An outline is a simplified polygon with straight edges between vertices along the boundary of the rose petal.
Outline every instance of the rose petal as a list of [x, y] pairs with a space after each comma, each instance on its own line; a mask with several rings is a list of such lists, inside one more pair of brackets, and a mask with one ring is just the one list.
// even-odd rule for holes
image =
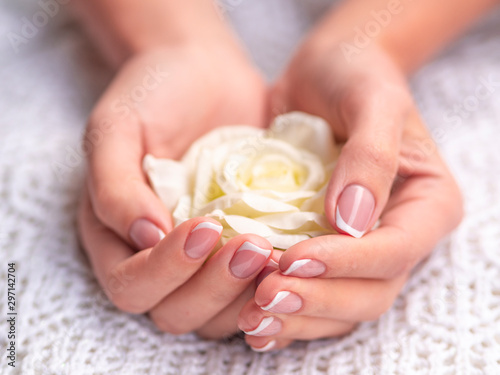
[[220, 147], [220, 145], [230, 142], [230, 144], [237, 141], [261, 135], [265, 132], [261, 129], [249, 126], [241, 125], [219, 127], [206, 134], [193, 143], [182, 159], [183, 164], [190, 170], [195, 170], [195, 169], [200, 158], [201, 149], [209, 149], [214, 150]]
[[[214, 171], [213, 162], [212, 164], [214, 154], [213, 150], [207, 149], [202, 149], [200, 152], [200, 157], [195, 170], [196, 172], [193, 179], [193, 185], [191, 189], [193, 195], [193, 199], [192, 203], [195, 210], [204, 207], [209, 202], [221, 195], [224, 193], [213, 179]], [[176, 178], [173, 175], [172, 178]]]
[[256, 219], [258, 221], [269, 226], [269, 227], [281, 230], [301, 232], [322, 229], [330, 229], [331, 227], [324, 215], [313, 212], [294, 212], [290, 213], [282, 213], [263, 216]]
[[303, 234], [277, 234], [265, 238], [271, 243], [274, 248], [278, 249], [285, 250], [298, 243], [311, 238], [307, 235]]
[[236, 215], [225, 215], [223, 218], [226, 223], [239, 234], [253, 233], [266, 238], [276, 233], [270, 228], [268, 226], [253, 219], [242, 216]]
[[184, 165], [176, 161], [168, 159], [158, 159], [148, 153], [143, 160], [143, 168], [149, 177], [150, 182], [154, 190], [171, 213], [177, 204], [181, 196], [185, 195], [188, 191], [187, 182], [187, 174]]
[[178, 203], [175, 209], [172, 213], [172, 216], [174, 220], [175, 226], [176, 226], [187, 220], [192, 217], [191, 213], [192, 201], [191, 197], [189, 195], [185, 195], [180, 198]]
[[270, 127], [269, 134], [274, 138], [282, 140], [289, 144], [308, 151], [319, 156], [324, 164], [328, 164], [337, 159], [338, 155], [338, 151], [334, 143], [334, 138], [329, 125], [321, 118], [300, 112], [293, 112], [276, 117]]
[[253, 209], [262, 213], [276, 213], [293, 212], [298, 211], [298, 208], [294, 206], [268, 197], [250, 193], [245, 193], [242, 197], [242, 202], [243, 202]]
[[[272, 182], [273, 190], [286, 192], [302, 190], [316, 190], [325, 182], [325, 173], [324, 166], [320, 158], [306, 150], [298, 149], [287, 143], [281, 140], [266, 138], [259, 138], [255, 137], [252, 141], [248, 140], [250, 147], [246, 149], [242, 144], [236, 144], [234, 150], [232, 151], [222, 167], [220, 172], [216, 175], [217, 182], [222, 188], [227, 195], [236, 192], [250, 190], [246, 183], [252, 179], [252, 172], [262, 159], [274, 155], [288, 161], [292, 166], [288, 168], [294, 169], [300, 181], [296, 181], [296, 186], [290, 184], [280, 187], [281, 181]], [[282, 188], [291, 189], [286, 190]]]
[[201, 216], [209, 214], [215, 210], [222, 210], [226, 214], [236, 214], [251, 217], [257, 217], [267, 213], [293, 212], [299, 209], [295, 206], [281, 202], [274, 199], [249, 193], [235, 193], [237, 194], [226, 195], [218, 198], [208, 203], [200, 209], [196, 209], [192, 212], [194, 216]]

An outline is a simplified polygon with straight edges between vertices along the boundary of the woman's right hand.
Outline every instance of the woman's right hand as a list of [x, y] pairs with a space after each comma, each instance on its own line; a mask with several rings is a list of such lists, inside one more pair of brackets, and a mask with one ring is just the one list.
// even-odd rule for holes
[[[87, 186], [84, 190], [79, 217], [79, 227], [82, 240], [98, 279], [110, 299], [122, 310], [137, 313], [149, 311], [152, 318], [161, 329], [175, 333], [199, 330], [204, 336], [217, 337], [237, 332], [236, 318], [240, 308], [252, 294], [244, 291], [267, 262], [272, 248], [268, 242], [256, 236], [247, 235], [238, 237], [225, 246], [203, 266], [204, 261], [218, 240], [217, 223], [199, 218], [193, 219], [173, 230], [170, 214], [151, 189], [142, 170], [142, 159], [147, 154], [165, 158], [179, 158], [194, 140], [215, 127], [239, 123], [262, 127], [265, 120], [266, 87], [261, 77], [240, 50], [218, 45], [174, 45], [160, 47], [138, 54], [125, 63], [92, 112], [85, 137], [88, 154]], [[188, 245], [194, 229], [201, 221], [206, 222], [206, 242], [201, 241], [196, 251], [188, 251]], [[264, 250], [235, 252], [244, 241], [249, 241]], [[204, 329], [205, 324], [226, 310], [224, 317]], [[232, 270], [238, 262], [240, 272]], [[245, 267], [244, 260], [254, 259]]]

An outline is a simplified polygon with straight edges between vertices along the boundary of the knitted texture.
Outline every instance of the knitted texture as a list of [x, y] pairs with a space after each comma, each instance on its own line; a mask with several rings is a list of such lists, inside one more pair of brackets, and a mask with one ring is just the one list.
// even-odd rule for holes
[[[30, 20], [41, 10], [38, 2], [17, 0], [0, 4], [0, 248], [0, 280], [6, 280], [0, 288], [0, 346], [1, 350], [0, 373], [29, 375], [120, 374], [252, 375], [283, 374], [500, 374], [500, 155], [498, 143], [500, 134], [500, 13], [493, 14], [415, 75], [411, 85], [422, 114], [462, 188], [465, 199], [466, 215], [460, 227], [438, 245], [430, 257], [417, 267], [392, 308], [377, 321], [362, 324], [351, 334], [341, 338], [296, 343], [280, 352], [260, 354], [251, 351], [240, 337], [222, 341], [204, 341], [191, 334], [177, 337], [159, 332], [146, 316], [123, 313], [113, 307], [102, 292], [78, 243], [75, 215], [85, 167], [79, 144], [87, 115], [112, 74], [104, 65], [87, 39], [68, 17], [64, 6], [15, 51], [7, 36], [9, 32], [20, 33], [24, 17]], [[290, 1], [243, 0], [222, 2], [254, 59], [269, 77], [274, 77], [309, 24], [327, 4], [323, 1]], [[7, 261], [17, 262], [17, 367], [11, 371], [6, 364]], [[455, 105], [461, 105], [464, 109], [457, 114]]]

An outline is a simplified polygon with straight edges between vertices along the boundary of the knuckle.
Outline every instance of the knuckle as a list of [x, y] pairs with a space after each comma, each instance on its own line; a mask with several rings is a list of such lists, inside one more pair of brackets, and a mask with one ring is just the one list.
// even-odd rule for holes
[[394, 147], [384, 142], [372, 142], [364, 148], [362, 155], [366, 162], [377, 169], [385, 171], [386, 173], [395, 174], [398, 166], [398, 154]]
[[126, 296], [126, 294], [120, 291], [121, 292], [112, 292], [108, 294], [112, 303], [120, 310], [129, 313], [136, 314], [145, 313], [144, 308], [136, 303]]
[[184, 333], [187, 333], [178, 325], [180, 324], [174, 324], [164, 317], [162, 317], [158, 314], [151, 314], [151, 318], [153, 322], [157, 327], [160, 331], [176, 335], [180, 335]]
[[211, 332], [213, 331], [205, 329], [201, 329], [195, 332], [201, 338], [207, 340], [215, 340], [220, 339], [224, 337], [225, 336], [216, 332]]
[[167, 316], [160, 311], [156, 312], [150, 312], [150, 318], [160, 331], [168, 333], [175, 335], [182, 335], [191, 332], [193, 329], [184, 323], [182, 319], [175, 319], [171, 316]]
[[375, 95], [377, 91], [373, 84], [369, 84], [365, 82], [359, 82], [358, 84], [354, 84], [347, 88], [341, 97], [339, 102], [340, 104], [340, 109], [344, 120], [348, 121], [358, 115], [361, 108], [365, 108]]
[[140, 299], [134, 298], [130, 295], [130, 286], [134, 279], [133, 275], [128, 274], [126, 270], [122, 267], [119, 266], [112, 269], [107, 278], [105, 288], [105, 292], [113, 304], [119, 309], [126, 312], [137, 314], [144, 313], [147, 309]]
[[224, 304], [228, 302], [229, 298], [231, 298], [231, 297], [226, 289], [225, 291], [220, 285], [211, 285], [213, 286], [209, 287], [208, 294], [215, 305], [216, 304]]

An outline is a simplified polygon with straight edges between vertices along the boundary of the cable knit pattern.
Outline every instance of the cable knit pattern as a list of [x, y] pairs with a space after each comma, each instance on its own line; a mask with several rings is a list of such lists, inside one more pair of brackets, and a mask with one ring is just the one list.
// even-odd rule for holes
[[[29, 375], [119, 374], [254, 375], [277, 374], [500, 374], [500, 151], [500, 13], [493, 14], [414, 76], [412, 87], [423, 115], [464, 191], [467, 215], [459, 228], [439, 244], [431, 256], [417, 268], [392, 308], [377, 321], [362, 324], [351, 334], [342, 338], [297, 343], [278, 353], [257, 354], [246, 347], [241, 337], [219, 342], [201, 340], [190, 334], [177, 337], [159, 332], [146, 317], [126, 314], [115, 309], [101, 291], [78, 244], [75, 222], [75, 213], [84, 170], [84, 162], [78, 147], [86, 117], [111, 75], [85, 37], [67, 16], [64, 7], [15, 53], [7, 36], [9, 32], [19, 33], [24, 17], [30, 19], [42, 8], [34, 1], [1, 2], [0, 10], [0, 125], [0, 279], [4, 281], [0, 289], [0, 346], [2, 350], [0, 373]], [[324, 1], [258, 0], [221, 1], [222, 5], [232, 4], [226, 11], [258, 65], [271, 77], [275, 77], [299, 39], [328, 3]], [[6, 261], [17, 261], [18, 338], [17, 345], [17, 367], [12, 371], [6, 366]], [[480, 84], [490, 93], [474, 99]], [[459, 116], [454, 113], [457, 103], [466, 108]]]

